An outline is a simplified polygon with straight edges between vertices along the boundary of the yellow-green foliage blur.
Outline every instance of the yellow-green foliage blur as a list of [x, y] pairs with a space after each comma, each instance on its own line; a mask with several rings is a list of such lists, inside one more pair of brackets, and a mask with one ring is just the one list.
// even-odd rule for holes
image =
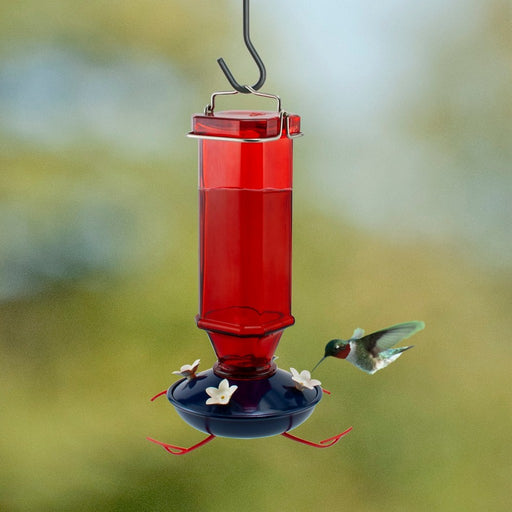
[[[29, 0], [17, 2], [0, 1], [0, 508], [1, 512], [120, 511], [362, 511], [508, 511], [512, 502], [512, 381], [510, 376], [512, 312], [510, 185], [512, 133], [511, 71], [510, 3], [494, 0], [481, 5], [468, 0], [456, 2], [463, 20], [446, 49], [425, 33], [411, 34], [418, 54], [430, 62], [429, 69], [411, 68], [428, 85], [413, 101], [407, 95], [392, 117], [394, 129], [414, 139], [424, 152], [410, 161], [423, 163], [422, 186], [403, 191], [398, 184], [377, 191], [372, 175], [394, 170], [396, 152], [376, 138], [337, 153], [345, 143], [320, 132], [333, 104], [322, 105], [322, 91], [294, 88], [300, 75], [306, 84], [309, 64], [287, 67], [287, 49], [280, 55], [276, 30], [290, 31], [290, 38], [319, 38], [322, 16], [297, 28], [285, 20], [266, 28], [275, 1], [254, 2], [253, 40], [269, 63], [269, 90], [293, 99], [293, 111], [307, 110], [302, 124], [307, 136], [296, 142], [294, 209], [293, 308], [296, 324], [285, 331], [277, 352], [281, 369], [313, 367], [331, 337], [348, 337], [358, 325], [368, 332], [402, 321], [424, 320], [427, 328], [411, 340], [415, 347], [387, 369], [369, 377], [343, 361], [328, 359], [315, 374], [332, 394], [323, 398], [309, 421], [293, 433], [318, 442], [351, 426], [355, 429], [335, 447], [320, 451], [279, 437], [253, 440], [218, 439], [188, 456], [174, 457], [144, 439], [148, 436], [182, 446], [193, 445], [205, 436], [183, 423], [165, 399], [148, 400], [176, 380], [171, 371], [200, 357], [202, 371], [216, 361], [205, 332], [197, 330], [197, 154], [195, 142], [185, 139], [191, 113], [201, 111], [214, 90], [228, 89], [214, 58], [224, 56], [236, 75], [252, 78], [256, 70], [240, 40], [241, 2], [194, 0], [148, 0], [100, 1]], [[394, 193], [400, 214], [382, 224], [357, 221], [357, 205], [335, 198], [367, 193], [377, 213]], [[402, 223], [424, 207], [423, 219], [438, 219], [422, 231]], [[343, 8], [333, 2], [315, 2], [327, 17], [343, 16]], [[333, 130], [342, 134], [357, 131], [342, 114]], [[372, 158], [370, 168], [346, 177], [345, 169]], [[353, 94], [349, 85], [330, 83], [337, 97]], [[303, 2], [283, 1], [285, 13], [306, 8]], [[371, 17], [373, 2], [365, 2], [362, 18]], [[343, 68], [343, 61], [330, 61], [325, 67]], [[390, 37], [405, 21], [389, 25]], [[379, 96], [379, 83], [367, 90]], [[442, 162], [442, 173], [428, 162]], [[388, 2], [399, 9], [409, 2]], [[484, 227], [471, 219], [488, 219]]]

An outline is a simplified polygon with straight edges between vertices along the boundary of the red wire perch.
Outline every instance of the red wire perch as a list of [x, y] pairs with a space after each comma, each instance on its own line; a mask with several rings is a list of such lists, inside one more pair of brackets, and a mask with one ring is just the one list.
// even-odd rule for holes
[[167, 393], [167, 390], [165, 390], [157, 394], [150, 399], [150, 401], [154, 401], [157, 398]]
[[198, 443], [188, 448], [185, 448], [158, 441], [149, 437], [145, 438], [148, 440], [163, 447], [168, 453], [175, 455], [183, 455], [189, 453], [194, 450], [204, 445], [214, 439], [217, 436], [210, 434], [209, 436]]
[[[152, 442], [161, 446], [169, 453], [176, 455], [181, 455], [189, 453], [194, 450], [204, 445], [214, 439], [216, 435], [210, 434], [209, 436], [198, 443], [188, 448], [185, 448], [161, 442], [152, 438], [148, 437], [146, 439]], [[151, 398], [150, 401], [153, 401], [157, 398], [167, 393], [167, 390], [164, 390]]]
[[343, 432], [333, 437], [320, 441], [320, 443], [315, 443], [292, 435], [287, 432], [282, 433], [281, 435], [287, 438], [298, 442], [310, 446], [318, 448], [326, 448], [334, 445], [343, 437], [351, 431], [353, 427], [351, 427]]

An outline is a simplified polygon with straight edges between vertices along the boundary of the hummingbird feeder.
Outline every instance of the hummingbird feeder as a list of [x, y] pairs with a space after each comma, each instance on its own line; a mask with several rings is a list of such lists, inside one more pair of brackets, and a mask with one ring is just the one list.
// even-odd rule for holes
[[[332, 445], [352, 429], [315, 444], [288, 433], [309, 418], [324, 393], [319, 382], [311, 379], [309, 372], [285, 371], [277, 367], [274, 354], [284, 330], [295, 322], [291, 312], [291, 285], [293, 140], [302, 135], [299, 115], [284, 112], [279, 96], [257, 92], [265, 80], [265, 68], [249, 37], [249, 0], [244, 0], [244, 41], [260, 70], [260, 79], [253, 87], [237, 83], [222, 58], [219, 63], [234, 91], [214, 93], [203, 114], [192, 116], [192, 130], [188, 135], [199, 140], [199, 214], [200, 226], [199, 249], [200, 277], [198, 327], [206, 331], [218, 359], [212, 368], [196, 374], [199, 362], [181, 367], [182, 378], [151, 400], [165, 394], [183, 421], [209, 435], [195, 446], [184, 448], [148, 438], [176, 456], [187, 453], [218, 437], [239, 438], [255, 438], [279, 435], [312, 446], [324, 448]], [[219, 95], [250, 94], [275, 101], [275, 111], [216, 110], [215, 101]]]

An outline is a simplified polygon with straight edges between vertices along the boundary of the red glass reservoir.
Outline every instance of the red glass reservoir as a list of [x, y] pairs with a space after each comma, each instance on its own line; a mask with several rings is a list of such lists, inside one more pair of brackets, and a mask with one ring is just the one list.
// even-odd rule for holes
[[300, 132], [300, 117], [290, 114], [285, 118], [278, 112], [227, 111], [193, 116], [193, 133], [197, 136], [227, 138], [231, 140], [203, 138], [199, 143], [200, 255], [200, 300], [197, 326], [207, 331], [219, 360], [213, 369], [218, 375], [235, 378], [253, 378], [271, 375], [276, 370], [272, 359], [284, 328], [295, 323], [291, 311], [292, 180], [292, 139], [288, 136]]

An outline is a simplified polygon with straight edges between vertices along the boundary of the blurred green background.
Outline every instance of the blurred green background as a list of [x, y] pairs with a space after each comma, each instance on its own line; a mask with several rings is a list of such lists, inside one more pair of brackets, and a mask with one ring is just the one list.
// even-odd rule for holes
[[[240, 82], [255, 83], [258, 71], [242, 44], [240, 0], [126, 0], [120, 1], [1, 0], [0, 11], [0, 511], [288, 511], [328, 510], [367, 511], [510, 511], [512, 401], [510, 369], [512, 318], [512, 173], [512, 9], [509, 0], [408, 2], [404, 0], [322, 2], [253, 0], [252, 39], [267, 66], [268, 78], [263, 90], [282, 95], [285, 109], [302, 114], [305, 137], [295, 143], [293, 326], [285, 332], [278, 350], [280, 367], [310, 368], [320, 357], [327, 339], [349, 336], [357, 325], [370, 331], [405, 320], [424, 320], [428, 327], [414, 338], [415, 348], [389, 368], [371, 377], [340, 361], [328, 360], [315, 374], [333, 394], [324, 398], [309, 421], [293, 433], [318, 441], [353, 425], [353, 432], [330, 450], [316, 450], [279, 438], [252, 440], [220, 439], [185, 457], [173, 457], [145, 440], [147, 436], [187, 447], [204, 436], [183, 423], [165, 399], [151, 404], [148, 399], [174, 381], [172, 371], [200, 356], [203, 370], [216, 361], [205, 333], [194, 327], [197, 310], [197, 144], [185, 138], [191, 114], [202, 110], [211, 92], [229, 88], [215, 61], [222, 55]], [[243, 105], [242, 101], [222, 100], [224, 108]]]

